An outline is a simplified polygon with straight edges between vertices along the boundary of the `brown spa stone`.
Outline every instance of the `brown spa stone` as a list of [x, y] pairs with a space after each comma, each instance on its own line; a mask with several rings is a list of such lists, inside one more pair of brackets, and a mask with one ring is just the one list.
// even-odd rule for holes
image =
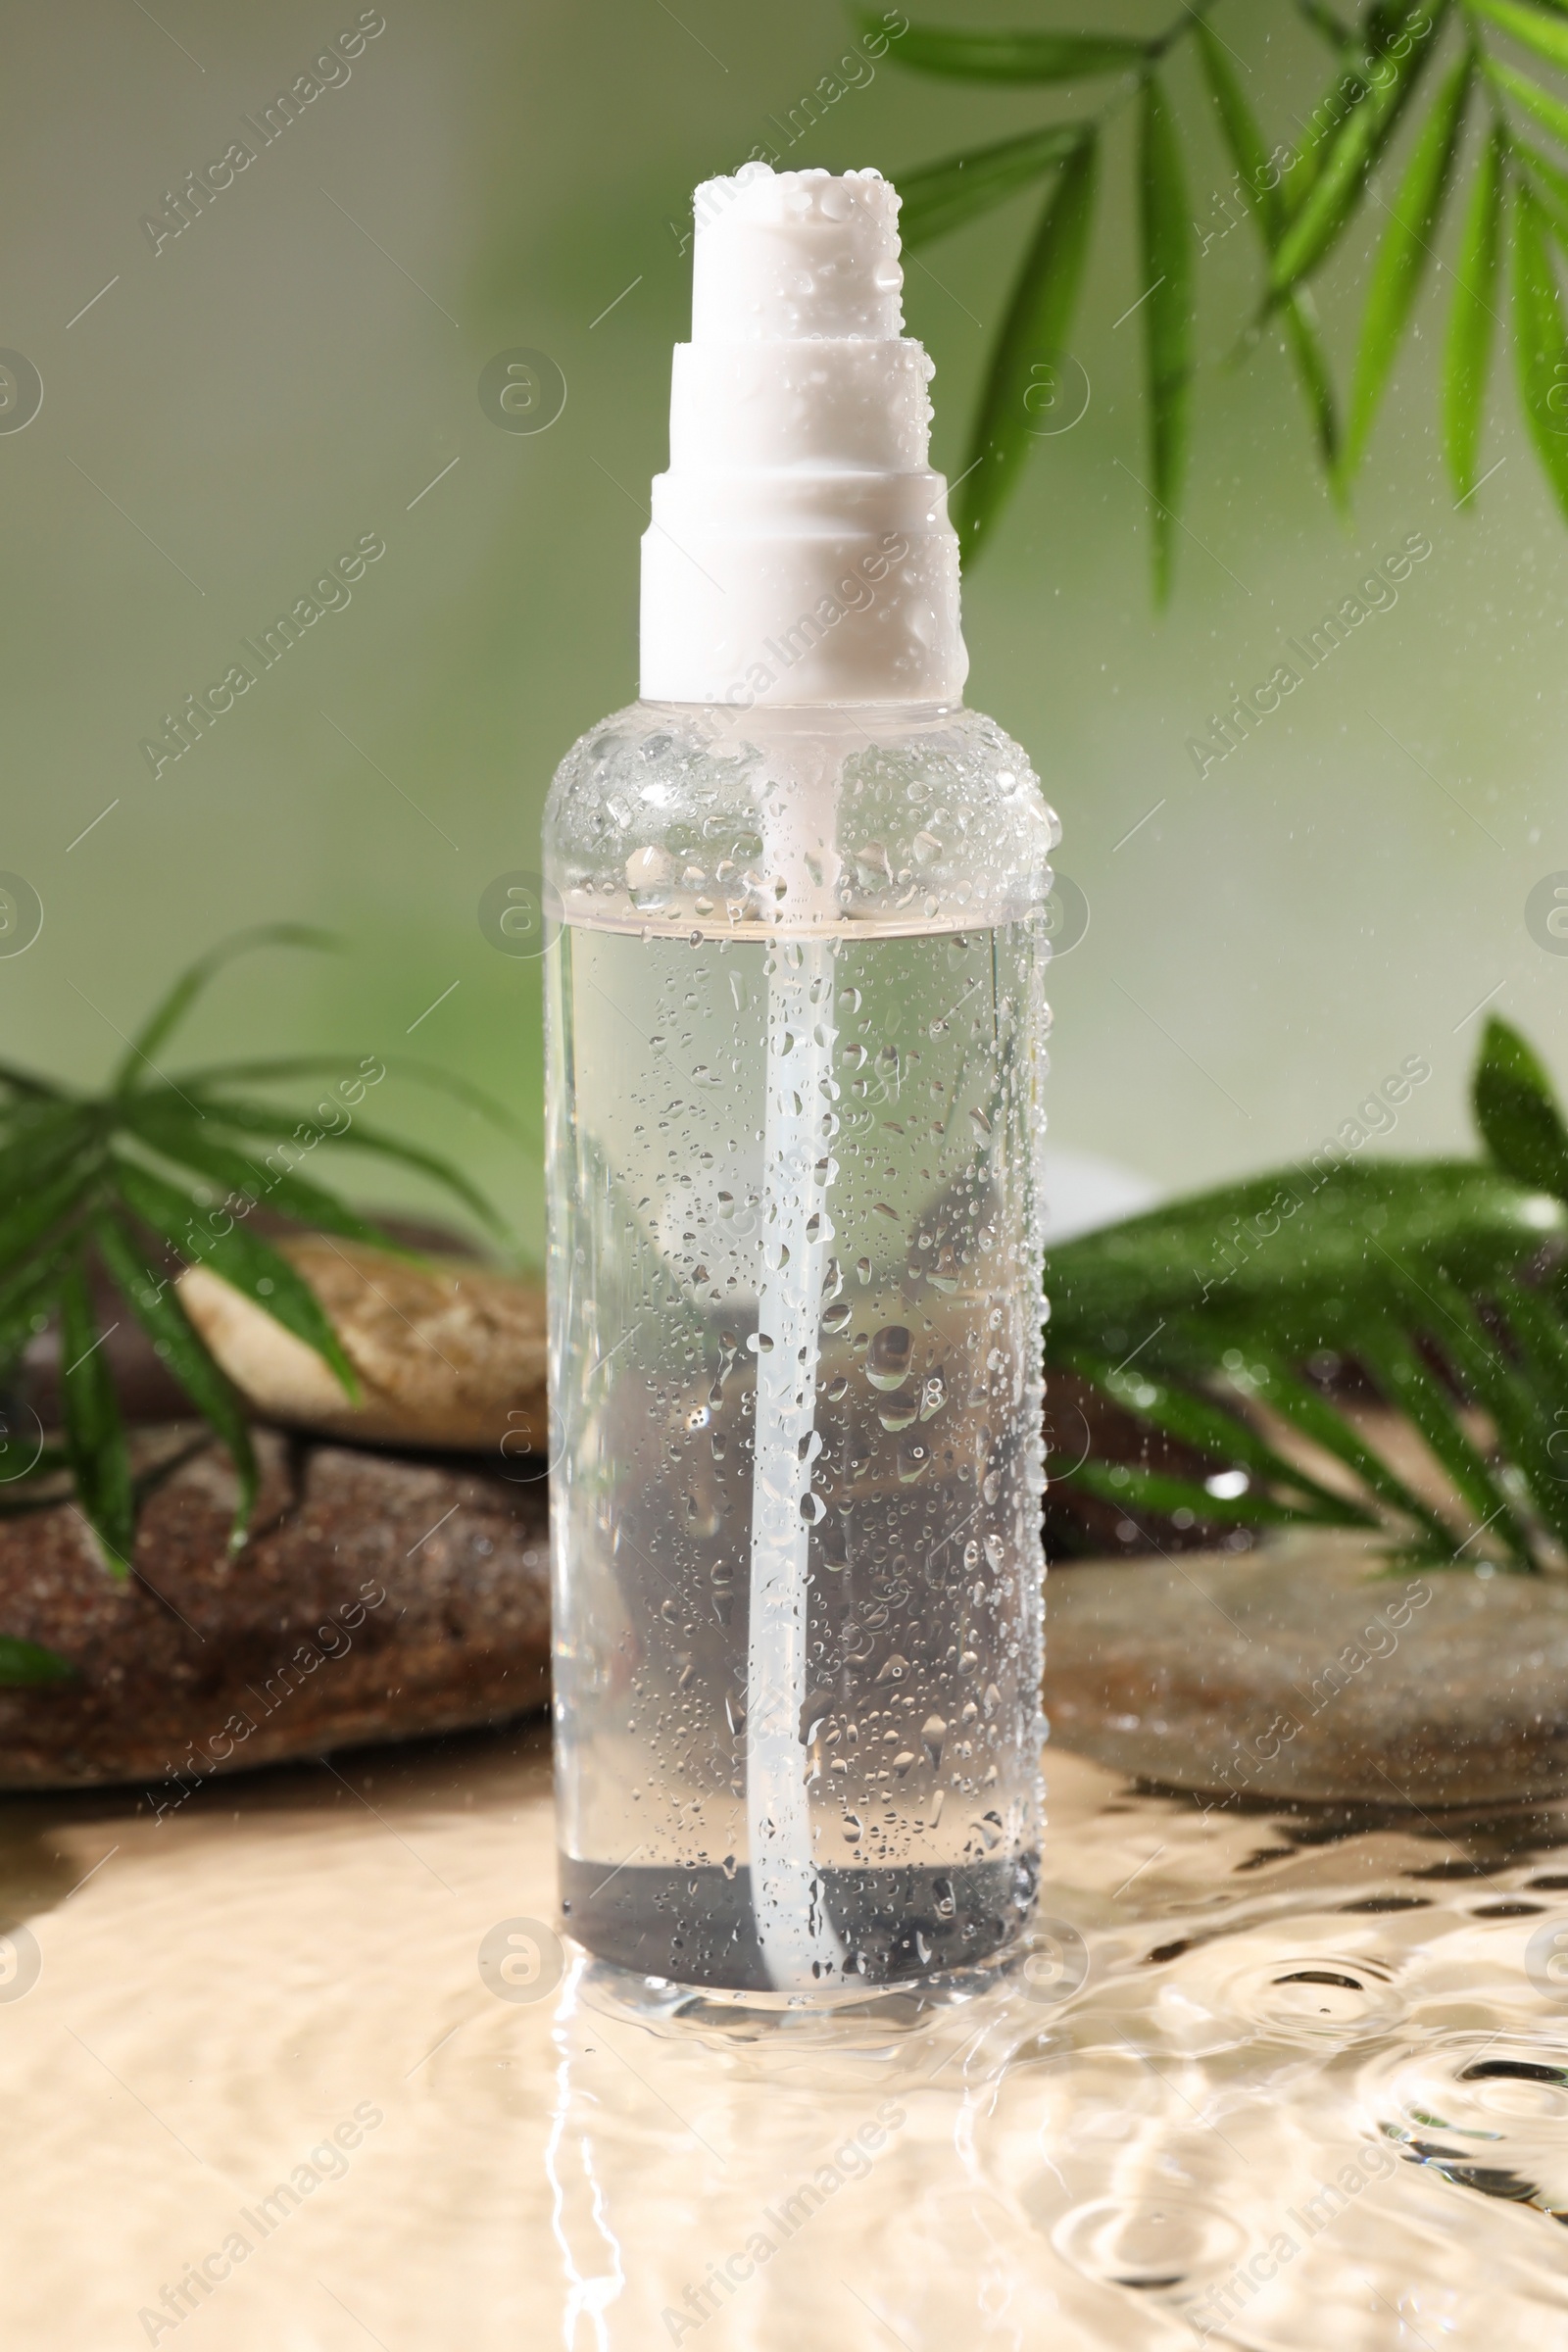
[[1177, 1559], [1066, 1566], [1048, 1575], [1045, 1698], [1053, 1742], [1153, 1784], [1238, 1801], [1278, 1798], [1416, 1807], [1539, 1800], [1568, 1790], [1568, 1578], [1479, 1574], [1466, 1569], [1395, 1569], [1358, 1540], [1300, 1536], [1243, 1557], [1194, 1551]]
[[264, 1477], [251, 1541], [235, 1555], [226, 1547], [235, 1485], [225, 1454], [190, 1425], [137, 1433], [136, 1464], [175, 1463], [143, 1506], [131, 1582], [110, 1580], [80, 1515], [67, 1502], [0, 1523], [0, 1632], [45, 1644], [76, 1667], [80, 1683], [0, 1693], [0, 1788], [14, 1789], [140, 1782], [165, 1806], [212, 1774], [318, 1754], [331, 1748], [493, 1724], [545, 1702], [549, 1655], [548, 1505], [544, 1477], [520, 1484], [490, 1464], [403, 1457], [265, 1431], [255, 1432]]

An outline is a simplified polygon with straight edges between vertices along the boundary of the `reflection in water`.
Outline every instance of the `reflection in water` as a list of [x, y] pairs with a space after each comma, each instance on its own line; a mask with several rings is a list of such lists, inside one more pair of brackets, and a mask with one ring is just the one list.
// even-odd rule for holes
[[626, 2350], [662, 2340], [762, 2348], [833, 2345], [1160, 2347], [1207, 2340], [1268, 2352], [1406, 2346], [1560, 2346], [1568, 2298], [1568, 2005], [1541, 1964], [1568, 1887], [1540, 1864], [1568, 1835], [1562, 1813], [1438, 1824], [1406, 1816], [1249, 1818], [1152, 1794], [1130, 1798], [1091, 1768], [1056, 1758], [1047, 1871], [1052, 1915], [1026, 1951], [975, 1979], [801, 2017], [642, 1984], [586, 1965], [558, 2022], [565, 2094], [595, 2167], [594, 2245], [626, 2249], [606, 2343]]
[[[173, 2340], [176, 2351], [407, 2352], [646, 2352], [667, 2343], [744, 2352], [1160, 2352], [1204, 2341], [1259, 2352], [1559, 2352], [1568, 2306], [1568, 1990], [1552, 1973], [1568, 1919], [1568, 1808], [1467, 1820], [1203, 1813], [1190, 1799], [1131, 1794], [1096, 1767], [1051, 1758], [1046, 1914], [1036, 1944], [976, 1977], [802, 2015], [630, 1984], [577, 1956], [563, 1976], [480, 1968], [481, 1946], [553, 1915], [553, 1828], [543, 1736], [531, 1731], [216, 1788], [162, 1829], [106, 1797], [20, 1809], [15, 1853], [48, 1861], [27, 1918], [43, 1962], [30, 1990], [0, 2002], [0, 2094], [17, 2150], [0, 2223], [13, 2337], [67, 2352]], [[364, 2101], [385, 2120], [211, 2291], [180, 2283]]]
[[557, 2007], [555, 2038], [559, 2054], [551, 2132], [544, 2159], [554, 2197], [552, 2223], [567, 2287], [562, 2332], [567, 2352], [590, 2346], [597, 2352], [610, 2352], [606, 2314], [624, 2286], [624, 2274], [620, 2250], [595, 2169], [593, 2096], [580, 2086], [574, 2096], [572, 2071], [582, 1960], [574, 1962], [563, 1984]]

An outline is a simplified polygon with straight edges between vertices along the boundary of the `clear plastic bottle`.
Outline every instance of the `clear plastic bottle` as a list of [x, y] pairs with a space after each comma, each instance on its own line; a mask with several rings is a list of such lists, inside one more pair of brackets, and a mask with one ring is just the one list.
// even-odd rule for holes
[[[956, 597], [940, 597], [950, 539], [940, 478], [923, 471], [925, 412], [889, 500], [918, 479], [928, 531], [899, 527], [882, 612], [852, 605], [861, 635], [740, 694], [669, 694], [732, 659], [737, 623], [710, 601], [677, 643], [663, 606], [644, 632], [646, 699], [583, 736], [558, 771], [546, 822], [547, 876], [562, 924], [549, 956], [549, 1114], [558, 1802], [565, 1925], [593, 1953], [648, 1978], [799, 1998], [949, 1971], [1001, 1949], [1026, 1920], [1038, 1872], [1042, 1259], [1039, 1184], [1051, 817], [1025, 755], [991, 721], [963, 709]], [[870, 175], [747, 174], [722, 226], [732, 247], [748, 226], [839, 234], [838, 189], [884, 229], [898, 200]], [[861, 518], [868, 466], [823, 465], [843, 416], [783, 439], [810, 497], [826, 473]], [[686, 532], [745, 595], [756, 554], [742, 529], [706, 538]], [[806, 532], [805, 573], [767, 590], [778, 610], [850, 559]], [[777, 347], [893, 343], [830, 318], [825, 335], [761, 336]], [[732, 478], [728, 519], [745, 507], [764, 416]], [[865, 350], [825, 360], [864, 379]]]

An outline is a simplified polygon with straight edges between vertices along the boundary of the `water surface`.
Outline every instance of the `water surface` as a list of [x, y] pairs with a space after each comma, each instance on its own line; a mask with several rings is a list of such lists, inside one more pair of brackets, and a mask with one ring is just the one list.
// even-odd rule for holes
[[1044, 1911], [1054, 1925], [982, 1990], [874, 1999], [829, 2018], [787, 2019], [624, 1988], [525, 1924], [555, 1918], [553, 1828], [543, 1733], [527, 1730], [213, 1786], [159, 1822], [111, 1796], [11, 1802], [0, 1822], [0, 1881], [16, 1960], [0, 2018], [0, 2082], [13, 2155], [0, 2228], [13, 2340], [73, 2352], [176, 2341], [220, 2352], [498, 2352], [520, 2345], [633, 2352], [674, 2341], [752, 2352], [1151, 2347], [1214, 2343], [1303, 2352], [1561, 2346], [1568, 2290], [1568, 2009], [1541, 1955], [1568, 1915], [1568, 1809], [1478, 1817], [1280, 1815], [1138, 1792], [1072, 1757], [1052, 1757]]

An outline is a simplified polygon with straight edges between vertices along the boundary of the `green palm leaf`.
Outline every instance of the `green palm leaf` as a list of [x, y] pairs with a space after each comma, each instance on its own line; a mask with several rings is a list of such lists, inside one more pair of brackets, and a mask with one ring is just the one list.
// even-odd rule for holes
[[956, 156], [900, 178], [900, 226], [904, 247], [913, 251], [991, 210], [1060, 164], [1083, 139], [1082, 123], [1053, 125]]
[[1489, 1017], [1472, 1085], [1472, 1104], [1477, 1127], [1496, 1165], [1516, 1180], [1568, 1200], [1568, 1134], [1550, 1081], [1541, 1061], [1522, 1036], [1495, 1015]]
[[1452, 174], [1473, 79], [1473, 64], [1468, 54], [1447, 77], [1421, 129], [1391, 211], [1367, 298], [1351, 394], [1343, 466], [1348, 478], [1360, 465], [1399, 344], [1419, 293]]
[[[1149, 52], [1149, 44], [1128, 36], [1000, 30], [990, 32], [910, 24], [898, 38], [895, 56], [901, 65], [946, 77], [1021, 84], [1050, 84], [1121, 73], [1141, 64]], [[864, 11], [859, 16], [862, 31], [883, 40], [887, 34], [882, 16]]]
[[0, 1688], [24, 1689], [72, 1683], [79, 1680], [78, 1670], [63, 1657], [44, 1646], [16, 1637], [0, 1636]]
[[136, 1137], [167, 1159], [209, 1176], [250, 1205], [266, 1204], [301, 1223], [399, 1254], [414, 1254], [372, 1222], [352, 1210], [326, 1190], [288, 1170], [275, 1170], [220, 1142], [210, 1131], [222, 1117], [216, 1102], [210, 1112], [186, 1112], [164, 1097], [154, 1104], [139, 1097], [127, 1116], [126, 1124]]
[[197, 1229], [197, 1209], [189, 1198], [134, 1162], [120, 1157], [114, 1167], [120, 1196], [132, 1215], [153, 1228], [191, 1264], [204, 1264], [322, 1357], [352, 1401], [360, 1400], [359, 1380], [313, 1290], [279, 1252], [236, 1220], [227, 1233]]
[[1353, 27], [1345, 22], [1321, 0], [1296, 0], [1297, 12], [1337, 52], [1345, 51], [1353, 45], [1356, 35]]
[[1442, 1319], [1427, 1326], [1434, 1334], [1441, 1330], [1440, 1345], [1470, 1395], [1491, 1418], [1501, 1452], [1525, 1480], [1536, 1514], [1563, 1545], [1568, 1548], [1568, 1487], [1558, 1482], [1548, 1448], [1549, 1426], [1540, 1409], [1541, 1400], [1522, 1366], [1504, 1354], [1501, 1336], [1482, 1321], [1473, 1302], [1454, 1286], [1439, 1281], [1431, 1286], [1431, 1300]]
[[1440, 1516], [1391, 1468], [1340, 1411], [1279, 1357], [1249, 1334], [1250, 1370], [1259, 1398], [1275, 1409], [1301, 1437], [1347, 1466], [1376, 1499], [1414, 1525], [1442, 1553], [1449, 1552], [1453, 1535]]
[[[336, 1135], [318, 1129], [322, 1142], [355, 1149], [400, 1163], [427, 1176], [465, 1202], [496, 1238], [511, 1247], [516, 1238], [487, 1197], [451, 1160], [369, 1126], [356, 1115], [353, 1126]], [[193, 1098], [213, 1126], [285, 1142], [295, 1138], [300, 1126], [309, 1124], [285, 1110], [260, 1102], [196, 1093]]]
[[[382, 1076], [404, 1077], [443, 1093], [479, 1113], [497, 1131], [517, 1142], [536, 1142], [538, 1136], [485, 1090], [455, 1072], [417, 1057], [393, 1054], [366, 1056], [376, 1063]], [[344, 1057], [313, 1054], [203, 1066], [181, 1074], [181, 1089], [187, 1096], [236, 1084], [264, 1084], [320, 1075], [344, 1081]], [[350, 1082], [368, 1086], [361, 1074], [364, 1064], [348, 1073]]]
[[1036, 371], [1056, 365], [1064, 350], [1084, 271], [1093, 216], [1098, 155], [1098, 141], [1087, 135], [1063, 164], [1017, 280], [994, 355], [978, 416], [959, 520], [960, 536], [969, 548], [978, 548], [1003, 509], [1031, 442], [1027, 394], [1041, 379]]
[[1568, 244], [1568, 172], [1527, 142], [1516, 139], [1512, 142], [1514, 157], [1528, 169], [1559, 244]]
[[[1391, 16], [1386, 41], [1364, 53], [1358, 72], [1358, 94], [1329, 134], [1306, 154], [1300, 174], [1288, 183], [1288, 203], [1295, 201], [1294, 215], [1279, 243], [1268, 282], [1273, 304], [1322, 265], [1355, 212], [1370, 170], [1388, 142], [1437, 44], [1437, 32], [1446, 12], [1446, 0], [1429, 6], [1415, 0]], [[1394, 51], [1400, 39], [1408, 44], [1402, 57]], [[1302, 177], [1310, 182], [1298, 197], [1295, 192]]]
[[1161, 1432], [1211, 1455], [1226, 1470], [1244, 1469], [1255, 1482], [1293, 1490], [1302, 1514], [1335, 1524], [1372, 1525], [1373, 1515], [1286, 1460], [1244, 1418], [1192, 1388], [1137, 1373], [1119, 1371], [1088, 1350], [1071, 1350], [1060, 1359], [1123, 1407]]
[[1563, 143], [1568, 144], [1568, 106], [1536, 83], [1499, 62], [1489, 60], [1488, 73], [1493, 83], [1525, 107], [1549, 133]]
[[1186, 466], [1194, 338], [1192, 274], [1194, 251], [1188, 195], [1178, 141], [1166, 100], [1156, 76], [1151, 74], [1144, 86], [1140, 140], [1140, 217], [1146, 287], [1144, 299], [1146, 371], [1154, 514], [1153, 538], [1156, 602], [1166, 602], [1170, 590], [1174, 536]]
[[1564, 512], [1568, 515], [1568, 332], [1548, 243], [1548, 223], [1538, 199], [1522, 179], [1514, 189], [1514, 306], [1516, 362], [1522, 405], [1541, 464]]
[[[1200, 20], [1196, 29], [1200, 60], [1221, 129], [1239, 179], [1256, 222], [1265, 256], [1270, 258], [1287, 223], [1285, 202], [1268, 149], [1224, 48], [1205, 23]], [[1282, 308], [1287, 345], [1298, 377], [1322, 461], [1331, 469], [1337, 466], [1340, 447], [1338, 403], [1307, 291], [1298, 288], [1284, 297]]]
[[1494, 124], [1482, 150], [1464, 226], [1446, 350], [1443, 406], [1445, 447], [1450, 474], [1460, 501], [1467, 501], [1476, 486], [1484, 402], [1496, 323], [1496, 295], [1507, 151], [1506, 132]]
[[81, 1189], [77, 1174], [73, 1168], [30, 1195], [24, 1195], [17, 1205], [0, 1219], [0, 1272], [8, 1271], [40, 1245], [77, 1204]]
[[58, 1086], [4, 1060], [0, 1060], [0, 1084], [23, 1096], [40, 1101], [61, 1102], [68, 1099], [66, 1091]]
[[339, 944], [331, 934], [299, 924], [279, 923], [254, 927], [219, 944], [191, 965], [172, 986], [133, 1039], [113, 1082], [117, 1092], [126, 1091], [140, 1080], [142, 1070], [153, 1065], [153, 1057], [217, 974], [239, 956], [272, 945], [330, 949]]
[[1215, 1496], [1204, 1486], [1132, 1464], [1109, 1465], [1090, 1460], [1072, 1475], [1072, 1485], [1102, 1500], [1167, 1516], [1185, 1510], [1196, 1519], [1238, 1525], [1292, 1525], [1304, 1516], [1302, 1512], [1268, 1495], [1250, 1492], [1244, 1494]]
[[[1242, 1318], [1250, 1329], [1270, 1331], [1291, 1316], [1307, 1322], [1336, 1298], [1372, 1298], [1378, 1291], [1379, 1252], [1414, 1266], [1438, 1265], [1465, 1287], [1477, 1287], [1537, 1255], [1546, 1239], [1568, 1231], [1561, 1205], [1491, 1167], [1464, 1161], [1386, 1161], [1381, 1163], [1285, 1169], [1170, 1203], [1051, 1250], [1047, 1266], [1054, 1345], [1096, 1348], [1117, 1361], [1149, 1342], [1157, 1325], [1200, 1313], [1214, 1321]], [[1307, 1331], [1306, 1348], [1329, 1343]]]
[[135, 1513], [128, 1453], [114, 1384], [98, 1328], [80, 1256], [73, 1257], [60, 1284], [60, 1392], [66, 1449], [82, 1511], [98, 1541], [107, 1567], [117, 1577], [128, 1577], [134, 1541]]
[[[484, 1195], [452, 1160], [364, 1123], [354, 1102], [394, 1069], [440, 1088], [516, 1141], [528, 1131], [478, 1086], [426, 1061], [311, 1055], [234, 1062], [170, 1078], [152, 1063], [204, 988], [236, 956], [265, 946], [330, 946], [327, 935], [294, 924], [272, 924], [218, 945], [183, 973], [139, 1030], [107, 1094], [86, 1097], [0, 1063], [0, 1373], [11, 1374], [53, 1312], [61, 1324], [63, 1452], [77, 1503], [115, 1574], [127, 1570], [138, 1507], [162, 1472], [133, 1478], [103, 1340], [96, 1327], [85, 1270], [91, 1249], [161, 1357], [233, 1458], [240, 1490], [232, 1540], [241, 1541], [255, 1501], [257, 1470], [244, 1408], [167, 1280], [148, 1260], [148, 1229], [189, 1263], [207, 1265], [326, 1362], [351, 1400], [360, 1394], [353, 1366], [310, 1283], [247, 1220], [263, 1204], [316, 1230], [399, 1251], [394, 1238], [298, 1168], [305, 1152], [332, 1139], [417, 1172], [444, 1188], [510, 1247], [514, 1237]], [[332, 1096], [309, 1112], [221, 1091], [248, 1078], [265, 1085], [310, 1074], [337, 1081]], [[55, 1505], [56, 1449], [0, 1497], [0, 1518]], [[223, 1188], [231, 1198], [216, 1209], [199, 1206], [194, 1180]], [[5, 1684], [5, 1638], [0, 1636], [0, 1687]], [[192, 1182], [171, 1183], [170, 1170], [185, 1171]]]
[[1568, 24], [1536, 8], [1517, 4], [1517, 0], [1468, 0], [1475, 12], [1494, 24], [1502, 31], [1561, 71], [1568, 72]]
[[231, 1549], [242, 1544], [254, 1508], [258, 1485], [258, 1468], [247, 1423], [236, 1394], [186, 1314], [172, 1286], [147, 1266], [141, 1247], [129, 1230], [109, 1215], [95, 1217], [92, 1235], [106, 1267], [168, 1368], [223, 1444], [234, 1466], [239, 1485], [239, 1498], [230, 1538]]

